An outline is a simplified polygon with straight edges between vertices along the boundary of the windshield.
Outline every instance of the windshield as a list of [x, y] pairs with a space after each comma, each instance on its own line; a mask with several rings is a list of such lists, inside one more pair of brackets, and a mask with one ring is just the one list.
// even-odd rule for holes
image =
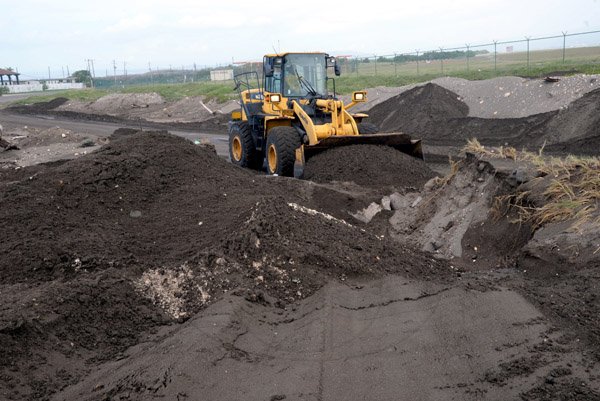
[[327, 96], [326, 71], [326, 59], [324, 54], [290, 54], [285, 57], [284, 72], [284, 79], [283, 94], [287, 97], [304, 97], [308, 95], [318, 95]]

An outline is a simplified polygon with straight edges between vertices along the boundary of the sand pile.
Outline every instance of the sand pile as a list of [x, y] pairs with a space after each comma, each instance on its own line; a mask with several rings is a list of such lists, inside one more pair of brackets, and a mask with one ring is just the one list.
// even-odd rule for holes
[[304, 175], [306, 179], [319, 182], [342, 181], [350, 181], [362, 186], [373, 187], [392, 186], [400, 189], [410, 187], [419, 188], [436, 174], [423, 161], [412, 157], [390, 147], [373, 145], [355, 145], [331, 149], [310, 159], [305, 168]]

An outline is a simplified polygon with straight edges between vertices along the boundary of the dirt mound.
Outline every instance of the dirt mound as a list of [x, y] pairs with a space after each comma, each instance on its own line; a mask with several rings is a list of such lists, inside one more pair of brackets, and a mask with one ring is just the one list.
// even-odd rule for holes
[[205, 121], [213, 118], [214, 114], [210, 108], [204, 104], [202, 97], [186, 97], [175, 102], [166, 104], [159, 109], [153, 110], [142, 110], [144, 109], [132, 110], [127, 117], [139, 117], [149, 121], [158, 122], [170, 122], [175, 121], [184, 123], [187, 122], [196, 122]]
[[1, 258], [0, 263], [0, 348], [4, 352], [0, 369], [5, 379], [0, 390], [13, 398], [41, 399], [67, 384], [75, 382], [96, 362], [114, 357], [162, 324], [186, 318], [231, 291], [253, 301], [280, 305], [310, 296], [330, 279], [397, 272], [416, 277], [448, 277], [450, 270], [427, 256], [313, 209], [322, 200], [307, 197], [309, 182], [257, 175], [236, 167], [217, 156], [212, 147], [200, 146], [165, 132], [129, 132], [97, 151], [74, 160], [7, 171], [0, 173]]
[[433, 84], [428, 84], [407, 91], [373, 107], [369, 112], [372, 121], [383, 131], [391, 132], [400, 131], [425, 140], [432, 145], [448, 145], [455, 146], [475, 137], [484, 145], [524, 147], [536, 149], [546, 145], [548, 151], [582, 154], [594, 154], [593, 150], [600, 136], [600, 89], [592, 90], [561, 109], [519, 118], [488, 118], [468, 117], [468, 108], [456, 94]]
[[[111, 115], [120, 115], [127, 111], [134, 109], [143, 109], [148, 108], [152, 105], [162, 105], [165, 101], [158, 93], [136, 93], [126, 94], [116, 93], [104, 96], [86, 106], [86, 108], [92, 112]], [[60, 109], [70, 110], [66, 105]], [[81, 110], [73, 110], [77, 112]]]
[[318, 182], [349, 181], [368, 187], [377, 187], [390, 186], [398, 188], [405, 188], [409, 187], [418, 188], [436, 175], [423, 161], [407, 155], [390, 147], [373, 145], [351, 145], [332, 149], [317, 155], [310, 159], [305, 168], [304, 175], [306, 179]]
[[[27, 180], [7, 184], [0, 198], [0, 203], [12, 206], [5, 209], [8, 215], [3, 217], [7, 241], [3, 241], [2, 248], [6, 255], [0, 263], [0, 276], [6, 282], [25, 281], [37, 276], [48, 279], [73, 271], [74, 261], [79, 258], [83, 269], [135, 261], [155, 264], [191, 255], [195, 252], [194, 245], [186, 242], [173, 243], [172, 238], [192, 235], [198, 243], [218, 236], [218, 232], [227, 228], [227, 218], [223, 219], [216, 210], [235, 210], [239, 207], [240, 197], [229, 202], [227, 191], [236, 191], [236, 183], [249, 181], [252, 175], [246, 171], [234, 168], [208, 149], [194, 146], [186, 140], [164, 133], [144, 132], [114, 141], [95, 153], [53, 168], [42, 170]], [[43, 221], [31, 220], [32, 213], [45, 216]], [[242, 192], [252, 198], [250, 188], [241, 190]], [[47, 236], [48, 232], [62, 233], [55, 237]], [[89, 234], [90, 227], [94, 227], [94, 234]], [[172, 206], [177, 203], [188, 208]], [[193, 185], [201, 180], [203, 185]]]
[[35, 103], [28, 105], [24, 105], [12, 106], [8, 109], [15, 111], [20, 112], [26, 112], [30, 114], [43, 113], [58, 108], [70, 100], [63, 97], [59, 97], [46, 102], [41, 102]]
[[587, 140], [593, 141], [600, 137], [600, 88], [588, 93], [559, 112], [549, 123], [546, 129], [549, 143], [555, 143], [568, 144], [575, 141], [579, 142], [581, 150], [589, 149]]
[[458, 95], [435, 84], [429, 83], [423, 86], [416, 87], [381, 103], [369, 110], [370, 121], [378, 125], [383, 132], [402, 132], [419, 137], [424, 132], [429, 132], [436, 123], [454, 118], [467, 117], [469, 110], [468, 106], [460, 100]]

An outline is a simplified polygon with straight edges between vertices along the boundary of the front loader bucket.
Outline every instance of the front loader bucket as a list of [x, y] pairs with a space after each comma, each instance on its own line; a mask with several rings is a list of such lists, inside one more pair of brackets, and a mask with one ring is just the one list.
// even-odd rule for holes
[[335, 147], [362, 144], [382, 145], [392, 147], [404, 153], [419, 159], [423, 159], [423, 153], [421, 144], [421, 140], [414, 140], [408, 134], [398, 133], [381, 133], [383, 134], [361, 135], [339, 136], [331, 136], [325, 139], [321, 140], [318, 144], [310, 146], [306, 145], [303, 147], [304, 155], [304, 163], [312, 157], [324, 151]]

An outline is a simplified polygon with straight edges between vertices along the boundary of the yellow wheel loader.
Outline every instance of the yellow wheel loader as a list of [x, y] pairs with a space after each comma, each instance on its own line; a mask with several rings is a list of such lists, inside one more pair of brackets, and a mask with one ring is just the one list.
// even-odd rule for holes
[[[390, 146], [417, 158], [423, 158], [421, 142], [401, 133], [379, 134], [376, 126], [362, 121], [369, 116], [360, 112], [352, 114], [348, 110], [359, 103], [367, 101], [367, 94], [363, 91], [354, 92], [350, 103], [346, 105], [335, 96], [335, 79], [327, 75], [331, 68], [336, 76], [340, 76], [340, 67], [335, 58], [323, 53], [283, 53], [266, 55], [263, 60], [262, 83], [257, 72], [237, 74], [234, 79], [241, 102], [241, 109], [233, 112], [229, 127], [229, 150], [231, 161], [238, 166], [256, 169], [262, 169], [266, 157], [267, 173], [293, 177], [295, 161], [304, 163], [314, 155], [333, 147], [357, 144], [373, 144]], [[330, 85], [333, 89], [333, 94], [327, 89]]]

